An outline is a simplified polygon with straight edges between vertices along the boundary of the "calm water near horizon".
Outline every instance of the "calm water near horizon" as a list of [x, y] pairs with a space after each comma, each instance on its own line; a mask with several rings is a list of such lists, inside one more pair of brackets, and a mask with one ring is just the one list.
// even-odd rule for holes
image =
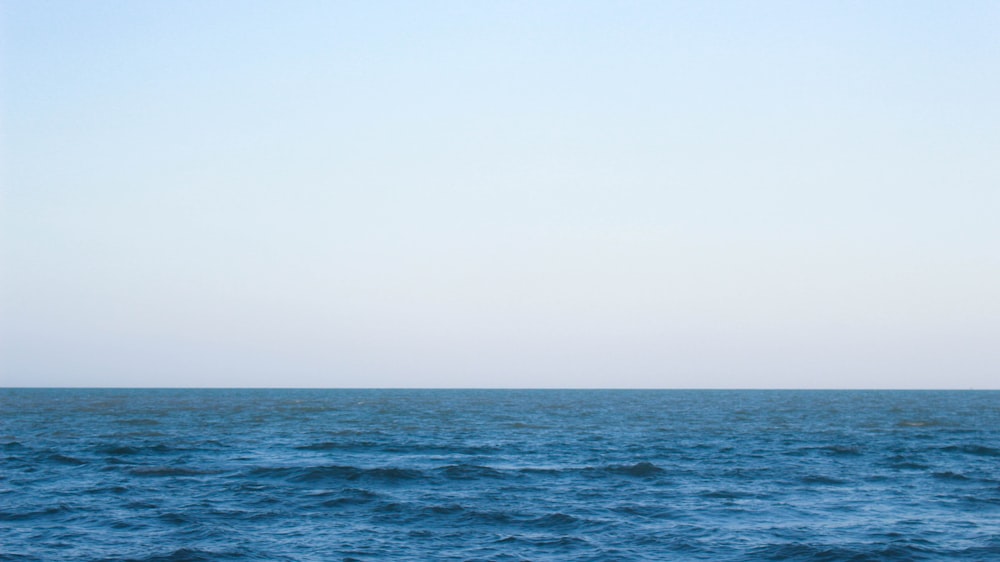
[[291, 560], [1000, 560], [1000, 391], [390, 390], [230, 390], [0, 389], [0, 560], [76, 561]]

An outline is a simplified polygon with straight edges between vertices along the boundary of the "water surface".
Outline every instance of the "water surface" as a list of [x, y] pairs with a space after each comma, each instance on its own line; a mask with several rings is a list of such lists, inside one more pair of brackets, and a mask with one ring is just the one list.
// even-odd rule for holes
[[428, 390], [83, 390], [0, 389], [0, 560], [494, 560], [943, 560], [1000, 560], [1000, 392], [876, 391], [578, 391]]

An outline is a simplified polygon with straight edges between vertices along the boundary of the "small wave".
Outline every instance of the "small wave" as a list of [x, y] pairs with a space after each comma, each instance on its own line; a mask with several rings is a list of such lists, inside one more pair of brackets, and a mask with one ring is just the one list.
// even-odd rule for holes
[[98, 448], [96, 452], [103, 454], [114, 456], [126, 456], [139, 454], [141, 452], [139, 448], [129, 446], [121, 445], [119, 446], [107, 446]]
[[600, 467], [589, 466], [585, 467], [522, 467], [514, 469], [517, 473], [529, 475], [544, 475], [553, 476], [565, 474], [580, 474], [592, 477], [602, 477], [608, 474], [613, 474], [637, 477], [649, 477], [664, 474], [665, 470], [647, 461], [643, 461], [634, 464], [618, 465], [607, 465]]
[[118, 530], [138, 530], [146, 527], [145, 524], [132, 521], [115, 518], [108, 521], [108, 526], [113, 529]]
[[366, 469], [361, 471], [362, 477], [388, 481], [413, 480], [423, 477], [422, 471], [413, 469], [393, 468], [375, 468], [371, 469]]
[[[252, 477], [270, 479], [288, 479], [300, 473], [303, 469], [292, 467], [258, 467], [250, 470], [247, 474]], [[249, 487], [249, 491], [255, 491], [259, 489], [264, 489], [264, 486], [254, 483], [242, 482], [237, 486], [240, 488]]]
[[376, 447], [376, 443], [368, 441], [356, 442], [332, 442], [328, 441], [298, 446], [294, 447], [296, 450], [317, 451], [356, 449], [360, 448], [365, 449]]
[[162, 554], [152, 555], [146, 558], [134, 559], [129, 560], [128, 562], [210, 562], [218, 560], [235, 560], [252, 559], [255, 557], [245, 552], [237, 551], [220, 552], [216, 551], [204, 550], [193, 548], [181, 548], [166, 554]]
[[129, 489], [123, 486], [108, 486], [106, 487], [98, 487], [90, 489], [85, 492], [88, 495], [98, 495], [98, 496], [110, 493], [118, 495], [126, 493], [130, 491]]
[[448, 479], [453, 480], [465, 480], [494, 479], [501, 478], [505, 475], [501, 471], [485, 466], [459, 464], [461, 465], [449, 465], [438, 470]]
[[831, 456], [862, 456], [862, 451], [859, 447], [850, 446], [834, 445], [820, 448]]
[[114, 456], [129, 456], [138, 455], [146, 453], [161, 454], [167, 454], [174, 453], [180, 450], [164, 444], [159, 444], [147, 446], [138, 446], [122, 444], [109, 444], [96, 447], [94, 451], [99, 454]]
[[360, 468], [356, 468], [352, 466], [322, 466], [318, 467], [303, 469], [296, 472], [289, 480], [293, 482], [321, 482], [325, 480], [358, 480], [363, 472]]
[[901, 420], [895, 425], [898, 427], [921, 428], [924, 427], [933, 427], [941, 425], [940, 423], [934, 420]]
[[158, 519], [169, 524], [177, 526], [187, 525], [193, 521], [189, 516], [182, 513], [168, 512], [169, 513], [164, 513], [158, 516]]
[[944, 480], [961, 481], [969, 481], [970, 478], [962, 474], [950, 471], [944, 471], [940, 472], [935, 472], [931, 475], [935, 478]]
[[179, 467], [173, 467], [161, 466], [159, 467], [140, 467], [132, 469], [130, 473], [136, 476], [164, 477], [179, 476], [196, 476], [216, 473], [213, 471], [209, 471]]
[[646, 477], [653, 476], [664, 473], [665, 470], [647, 461], [643, 461], [632, 465], [615, 465], [606, 467], [607, 471], [612, 473], [638, 477]]
[[704, 492], [700, 494], [702, 497], [714, 499], [725, 499], [732, 500], [752, 497], [755, 495], [745, 492], [730, 490], [724, 490], [712, 490]]
[[885, 464], [891, 468], [897, 469], [918, 470], [925, 470], [931, 467], [924, 463], [919, 462], [913, 458], [902, 455], [894, 455], [885, 460]]
[[496, 445], [450, 445], [407, 443], [391, 443], [393, 444], [377, 445], [379, 450], [390, 453], [411, 454], [444, 455], [481, 455], [495, 452], [500, 448]]
[[852, 548], [840, 546], [804, 544], [793, 544], [768, 545], [751, 550], [753, 559], [766, 560], [792, 560], [813, 562], [847, 560], [907, 560], [924, 559], [934, 551], [924, 546], [916, 544], [907, 544], [873, 545], [869, 548], [864, 547]]
[[674, 518], [675, 514], [671, 511], [669, 507], [659, 504], [627, 504], [613, 508], [613, 511], [631, 516], [635, 516], [652, 519], [663, 519]]
[[810, 446], [782, 452], [782, 455], [800, 457], [816, 454], [817, 452], [828, 456], [836, 456], [851, 457], [860, 456], [864, 453], [859, 447], [842, 445], [828, 445], [824, 446]]
[[151, 426], [160, 425], [160, 421], [154, 419], [144, 418], [138, 418], [134, 419], [120, 419], [115, 422], [120, 425], [131, 426]]
[[434, 515], [450, 515], [464, 512], [465, 508], [458, 504], [449, 504], [447, 505], [438, 505], [427, 508], [426, 511]]
[[508, 423], [507, 427], [513, 429], [526, 429], [530, 430], [543, 429], [549, 429], [549, 426], [521, 422]]
[[574, 516], [563, 513], [556, 513], [546, 515], [527, 521], [530, 526], [545, 529], [555, 529], [566, 530], [578, 527], [584, 521]]
[[508, 545], [522, 544], [534, 547], [548, 547], [546, 548], [558, 547], [567, 548], [578, 547], [590, 544], [586, 539], [579, 537], [560, 535], [506, 535], [501, 537], [494, 541], [495, 544]]
[[843, 485], [847, 483], [846, 481], [831, 477], [822, 475], [808, 475], [799, 479], [800, 482], [810, 485]]
[[963, 496], [959, 499], [966, 503], [980, 505], [978, 504], [1000, 505], [1000, 497], [967, 496]]
[[302, 467], [261, 468], [251, 471], [252, 476], [282, 479], [298, 483], [311, 483], [332, 480], [338, 481], [343, 480], [352, 481], [362, 479], [373, 479], [389, 482], [418, 479], [424, 475], [420, 470], [390, 467], [365, 469], [357, 467], [344, 465], [326, 465], [328, 466]]
[[463, 509], [462, 514], [462, 519], [469, 523], [480, 525], [494, 526], [499, 525], [505, 525], [514, 522], [514, 514], [504, 511], [484, 511], [468, 509]]
[[369, 490], [359, 489], [348, 489], [343, 491], [340, 496], [323, 501], [320, 505], [324, 507], [339, 507], [349, 505], [358, 505], [370, 503], [378, 499], [378, 494]]
[[557, 475], [569, 471], [570, 469], [551, 467], [522, 467], [515, 469], [519, 473], [529, 475]]
[[944, 447], [940, 450], [951, 453], [959, 453], [977, 456], [992, 457], [1000, 457], [1000, 449], [981, 445], [970, 444], [968, 445], [956, 445]]
[[764, 560], [818, 560], [850, 560], [854, 553], [841, 549], [820, 547], [802, 544], [781, 544], [779, 545], [768, 545], [756, 548], [751, 551], [753, 559]]
[[891, 462], [889, 466], [896, 469], [913, 470], [925, 470], [931, 467], [925, 464], [909, 461], [897, 461], [895, 462]]
[[58, 454], [52, 454], [47, 458], [52, 462], [68, 465], [82, 465], [86, 464], [86, 461], [57, 453]]
[[39, 562], [41, 559], [37, 557], [25, 554], [10, 553], [6, 553], [0, 552], [0, 561], [7, 562]]
[[61, 505], [47, 507], [40, 510], [16, 512], [0, 511], [0, 521], [24, 521], [50, 517], [68, 513], [73, 510], [67, 506]]
[[149, 501], [144, 501], [140, 500], [138, 501], [131, 501], [126, 504], [126, 508], [133, 510], [144, 510], [155, 509], [159, 507], [157, 504]]
[[1000, 544], [996, 544], [992, 546], [976, 546], [954, 551], [950, 554], [954, 555], [956, 559], [975, 560], [1000, 560]]

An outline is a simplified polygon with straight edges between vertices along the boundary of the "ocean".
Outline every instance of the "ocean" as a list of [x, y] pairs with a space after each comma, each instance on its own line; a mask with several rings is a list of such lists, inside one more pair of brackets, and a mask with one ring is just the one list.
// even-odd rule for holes
[[830, 560], [1000, 560], [1000, 391], [390, 390], [226, 390], [0, 389], [0, 560], [36, 561], [355, 560]]

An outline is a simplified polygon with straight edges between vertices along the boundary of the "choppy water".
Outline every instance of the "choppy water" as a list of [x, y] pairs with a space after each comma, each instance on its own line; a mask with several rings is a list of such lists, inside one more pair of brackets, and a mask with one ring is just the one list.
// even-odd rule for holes
[[163, 390], [46, 390], [0, 389], [0, 559], [5, 560], [560, 560], [881, 560], [1000, 559], [1000, 392], [790, 391]]

